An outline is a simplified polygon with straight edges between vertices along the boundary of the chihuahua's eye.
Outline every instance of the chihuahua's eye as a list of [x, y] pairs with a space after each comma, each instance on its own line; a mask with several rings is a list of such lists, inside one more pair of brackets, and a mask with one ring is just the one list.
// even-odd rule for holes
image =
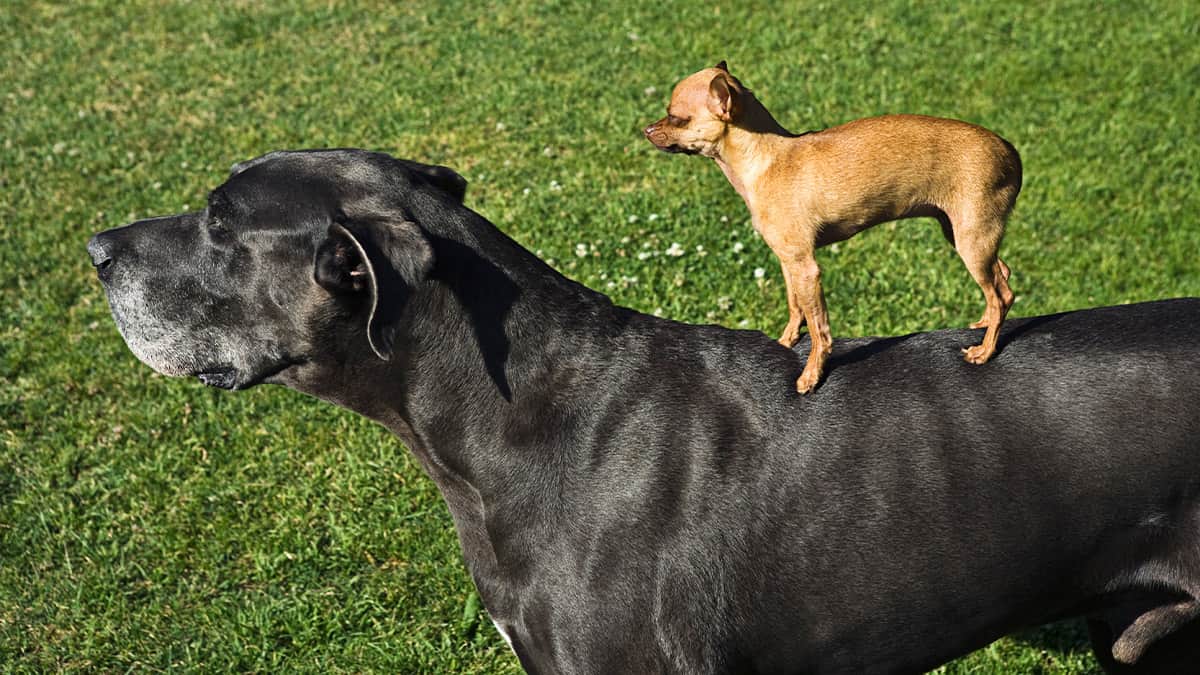
[[681, 118], [673, 115], [668, 114], [667, 119], [669, 124], [676, 127], [685, 127], [689, 123], [690, 119]]

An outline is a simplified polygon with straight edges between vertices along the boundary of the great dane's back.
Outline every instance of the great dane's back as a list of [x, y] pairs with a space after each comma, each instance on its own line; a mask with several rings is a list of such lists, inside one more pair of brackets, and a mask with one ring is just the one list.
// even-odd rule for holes
[[[981, 368], [956, 358], [973, 333], [960, 330], [839, 341], [828, 379], [814, 396], [798, 397], [787, 389], [803, 361], [806, 340], [794, 356], [755, 334], [649, 320], [632, 322], [634, 367], [613, 369], [594, 388], [596, 397], [613, 397], [590, 418], [599, 427], [623, 410], [628, 424], [580, 431], [583, 438], [604, 437], [602, 447], [576, 476], [592, 496], [575, 515], [587, 523], [589, 512], [621, 515], [592, 523], [614, 528], [607, 538], [586, 527], [565, 548], [592, 554], [569, 559], [547, 576], [561, 580], [580, 567], [598, 566], [613, 577], [656, 579], [645, 607], [662, 642], [694, 634], [697, 608], [723, 626], [739, 626], [727, 639], [752, 656], [738, 664], [757, 672], [918, 672], [987, 643], [1009, 630], [1071, 615], [1090, 615], [1098, 641], [1117, 639], [1140, 616], [1200, 592], [1200, 351], [1195, 346], [1200, 300], [1182, 299], [1013, 320], [1005, 326], [998, 358]], [[634, 556], [595, 557], [604, 540], [622, 548], [642, 540], [670, 543]], [[593, 589], [577, 574], [567, 595], [603, 603], [607, 585]], [[625, 403], [652, 404], [657, 427], [647, 429]], [[683, 638], [670, 652], [696, 654], [696, 642]], [[716, 588], [745, 589], [731, 601], [713, 596]]]

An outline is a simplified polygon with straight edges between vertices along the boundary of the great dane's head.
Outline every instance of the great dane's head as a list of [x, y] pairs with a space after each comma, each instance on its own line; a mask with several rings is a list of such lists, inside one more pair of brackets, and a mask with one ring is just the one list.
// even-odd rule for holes
[[275, 152], [234, 166], [228, 181], [211, 192], [203, 210], [139, 221], [95, 235], [87, 247], [106, 292], [117, 326], [134, 355], [163, 375], [198, 376], [204, 383], [228, 389], [246, 388], [311, 359], [316, 350], [328, 355], [331, 342], [355, 342], [381, 359], [390, 359], [394, 332], [403, 312], [405, 295], [423, 281], [433, 265], [433, 251], [427, 233], [408, 207], [414, 199], [444, 201], [446, 208], [460, 208], [467, 182], [452, 170], [357, 150]]

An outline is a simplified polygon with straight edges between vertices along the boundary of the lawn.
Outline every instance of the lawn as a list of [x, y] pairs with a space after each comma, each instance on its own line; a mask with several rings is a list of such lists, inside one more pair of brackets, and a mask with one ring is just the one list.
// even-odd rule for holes
[[[382, 429], [347, 412], [273, 386], [232, 394], [156, 375], [127, 352], [113, 325], [83, 247], [90, 234], [141, 217], [196, 207], [236, 161], [279, 148], [359, 146], [455, 167], [469, 179], [468, 204], [572, 277], [631, 307], [683, 320], [749, 327], [776, 335], [787, 319], [780, 275], [772, 253], [752, 234], [744, 206], [711, 161], [656, 153], [638, 130], [662, 115], [674, 81], [721, 59], [793, 130], [815, 129], [882, 112], [911, 112], [964, 118], [995, 130], [1021, 150], [1026, 179], [1001, 252], [1014, 271], [1015, 316], [1200, 293], [1200, 6], [1193, 2], [871, 3], [696, 2], [534, 3], [413, 2], [349, 5], [338, 2], [103, 2], [0, 4], [0, 625], [0, 670], [514, 673], [518, 667], [472, 594], [445, 505], [404, 448]], [[981, 314], [982, 297], [932, 220], [882, 226], [819, 254], [834, 335], [890, 335], [970, 323]], [[946, 673], [1083, 673], [1095, 669], [1080, 625], [1067, 623], [1016, 634], [944, 667]]]

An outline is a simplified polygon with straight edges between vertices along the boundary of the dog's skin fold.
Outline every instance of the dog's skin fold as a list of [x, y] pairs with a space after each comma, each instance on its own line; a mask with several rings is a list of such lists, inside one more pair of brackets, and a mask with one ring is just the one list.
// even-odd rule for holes
[[807, 341], [791, 352], [759, 333], [677, 323], [614, 306], [607, 297], [564, 278], [461, 203], [465, 183], [450, 171], [357, 150], [275, 153], [239, 166], [201, 212], [144, 221], [98, 235], [88, 244], [123, 335], [137, 356], [164, 374], [191, 375], [230, 389], [271, 381], [368, 415], [399, 435], [437, 484], [450, 508], [468, 567], [489, 612], [529, 673], [843, 673], [923, 671], [1019, 628], [1063, 617], [1087, 616], [1101, 663], [1120, 672], [1182, 672], [1200, 661], [1196, 599], [1200, 586], [1200, 299], [1166, 301], [1008, 321], [996, 357], [983, 367], [966, 364], [958, 351], [973, 340], [966, 329], [836, 342], [830, 376], [818, 393], [802, 398], [791, 385], [803, 366]]

